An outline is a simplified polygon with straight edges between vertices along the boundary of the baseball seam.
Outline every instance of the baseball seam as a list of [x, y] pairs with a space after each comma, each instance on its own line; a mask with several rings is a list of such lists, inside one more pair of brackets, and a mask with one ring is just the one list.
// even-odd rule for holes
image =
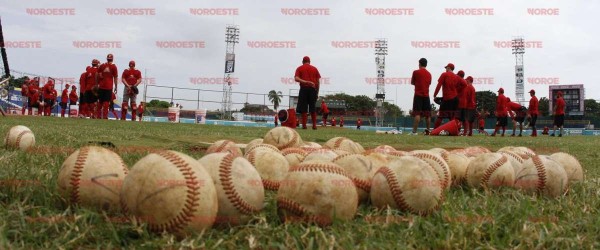
[[487, 183], [492, 174], [501, 166], [506, 163], [507, 163], [508, 160], [507, 157], [501, 154], [501, 158], [497, 160], [488, 166], [484, 172], [484, 174], [482, 177], [480, 184], [482, 186], [487, 187]]
[[[304, 208], [298, 203], [290, 199], [283, 197], [277, 198], [277, 205], [278, 209], [283, 210], [289, 212], [295, 216], [302, 218], [307, 222], [314, 222], [322, 226], [332, 223], [328, 220], [327, 220], [322, 216], [318, 216], [312, 215]], [[284, 220], [288, 219], [284, 217]]]
[[219, 172], [219, 178], [226, 196], [227, 198], [236, 209], [242, 213], [248, 215], [258, 212], [258, 209], [244, 201], [240, 196], [233, 184], [232, 175], [232, 166], [235, 158], [232, 154], [228, 154], [220, 161]]
[[[439, 164], [441, 166], [443, 173], [442, 187], [445, 189], [448, 187], [450, 177], [448, 172], [448, 168], [443, 165], [448, 165], [442, 160], [441, 162], [439, 158], [438, 158], [430, 154], [422, 153], [416, 153], [412, 155], [422, 159], [421, 157], [432, 160]], [[428, 163], [427, 163], [427, 164], [431, 165]]]
[[20, 148], [20, 142], [22, 138], [25, 134], [32, 133], [31, 131], [26, 131], [28, 130], [20, 132], [16, 139], [14, 147], [15, 146], [16, 148]]
[[291, 130], [293, 129], [286, 127], [282, 127], [286, 129], [291, 133], [292, 133], [292, 137], [289, 142], [280, 147], [278, 147], [279, 150], [284, 149], [292, 146], [297, 144], [298, 136], [296, 132], [297, 131]]
[[[268, 180], [261, 176], [262, 182], [265, 189], [272, 190], [278, 190], [281, 182]], [[256, 169], [255, 162], [255, 157], [256, 151], [250, 151], [246, 157], [246, 158]]]
[[308, 154], [307, 152], [301, 149], [295, 148], [287, 148], [281, 152], [283, 156], [287, 156], [289, 154], [299, 154], [304, 157]]
[[71, 197], [71, 201], [74, 205], [75, 204], [79, 202], [79, 185], [81, 180], [80, 180], [89, 152], [90, 148], [88, 147], [84, 147], [80, 149], [80, 150], [74, 165], [69, 184], [72, 186]]
[[367, 193], [370, 193], [371, 187], [371, 182], [369, 181], [353, 177], [353, 178], [350, 179], [354, 182], [355, 186], [361, 189]]
[[539, 156], [534, 156], [532, 159], [535, 167], [537, 171], [538, 178], [537, 187], [536, 186], [537, 191], [541, 194], [545, 188], [546, 184], [546, 173], [544, 165]]
[[342, 142], [348, 138], [343, 137], [339, 137], [341, 138], [336, 139], [334, 143], [333, 149], [339, 149], [341, 145]]
[[503, 151], [502, 153], [501, 151], [501, 154], [505, 154], [510, 156], [516, 160], [520, 163], [523, 164], [524, 160], [523, 160], [522, 156], [519, 155], [515, 153], [507, 151]]
[[387, 167], [382, 167], [376, 172], [383, 174], [384, 178], [386, 179], [392, 195], [397, 206], [401, 209], [410, 212], [415, 212], [415, 210], [405, 202], [404, 198], [402, 195], [402, 191], [399, 186], [399, 184], [394, 172], [389, 168]]
[[293, 167], [289, 169], [289, 172], [319, 172], [335, 174], [341, 175], [349, 179], [352, 179], [346, 174], [345, 170], [340, 167], [329, 165], [317, 163], [311, 163], [309, 164], [301, 164]]
[[173, 153], [168, 151], [161, 151], [156, 153], [157, 154], [165, 159], [175, 166], [181, 173], [183, 175], [186, 182], [187, 194], [183, 209], [172, 219], [167, 222], [160, 224], [148, 224], [148, 228], [152, 231], [157, 232], [161, 232], [165, 231], [170, 232], [175, 232], [184, 228], [191, 220], [197, 210], [198, 202], [200, 200], [198, 191], [199, 187], [199, 183], [196, 179], [194, 171], [184, 159]]
[[228, 146], [231, 141], [227, 140], [223, 141], [214, 151], [208, 152], [207, 153], [219, 152], [223, 152], [222, 151], [226, 146]]

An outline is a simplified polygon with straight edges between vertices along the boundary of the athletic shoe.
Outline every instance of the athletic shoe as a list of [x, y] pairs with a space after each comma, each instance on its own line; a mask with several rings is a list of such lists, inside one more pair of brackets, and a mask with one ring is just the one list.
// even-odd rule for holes
[[555, 135], [554, 133], [549, 136], [553, 137], [555, 136]]
[[430, 133], [431, 132], [427, 129], [424, 130], [424, 135], [429, 135]]
[[419, 134], [415, 132], [411, 132], [411, 133], [408, 134], [410, 135], [417, 135]]

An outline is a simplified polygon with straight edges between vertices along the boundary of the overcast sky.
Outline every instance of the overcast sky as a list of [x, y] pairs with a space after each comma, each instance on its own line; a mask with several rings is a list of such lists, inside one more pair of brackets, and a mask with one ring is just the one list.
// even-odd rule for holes
[[[263, 1], [137, 0], [133, 1], [3, 0], [0, 9], [9, 62], [11, 69], [61, 78], [77, 78], [94, 57], [104, 61], [106, 53], [113, 53], [120, 72], [126, 68], [129, 60], [134, 59], [139, 69], [154, 81], [156, 85], [221, 90], [222, 84], [193, 84], [190, 78], [211, 80], [223, 77], [225, 50], [225, 25], [235, 24], [240, 26], [240, 42], [236, 47], [236, 61], [235, 76], [239, 82], [232, 87], [235, 92], [266, 93], [272, 89], [286, 93], [298, 86], [281, 80], [285, 77], [292, 77], [303, 56], [308, 55], [329, 83], [321, 85], [321, 92], [344, 92], [348, 94], [362, 94], [374, 97], [376, 86], [365, 79], [376, 77], [373, 46], [351, 42], [373, 41], [377, 38], [387, 38], [389, 43], [386, 74], [394, 83], [386, 86], [387, 99], [396, 102], [405, 111], [410, 110], [414, 87], [399, 78], [409, 78], [420, 57], [427, 57], [434, 80], [431, 95], [445, 64], [451, 62], [471, 76], [482, 79], [475, 90], [494, 90], [504, 87], [508, 96], [514, 98], [514, 57], [509, 48], [498, 48], [498, 42], [510, 40], [513, 36], [522, 35], [531, 47], [525, 53], [525, 90], [536, 89], [539, 97], [548, 96], [548, 83], [573, 84], [586, 84], [586, 98], [600, 99], [599, 75], [595, 73], [600, 63], [600, 35], [598, 31], [600, 1], [519, 0], [507, 1], [494, 0], [478, 1], [473, 0], [439, 1], [426, 0], [336, 1], [299, 0]], [[161, 48], [156, 42], [193, 42], [203, 48]], [[149, 88], [149, 96], [170, 97], [171, 91], [167, 89]], [[197, 99], [197, 91], [175, 91], [176, 98]], [[202, 100], [221, 101], [221, 93], [200, 92]], [[96, 48], [99, 42], [117, 42], [121, 48]], [[97, 42], [90, 48], [76, 48], [76, 41]], [[286, 11], [311, 12], [318, 15], [285, 15]], [[233, 102], [246, 102], [246, 95], [233, 94]], [[253, 48], [268, 41], [267, 47], [278, 45], [294, 48]], [[263, 96], [249, 96], [250, 103], [263, 103]], [[431, 42], [439, 42], [452, 48], [432, 48]], [[191, 8], [197, 10], [208, 9], [210, 13], [192, 14]], [[127, 9], [125, 15], [109, 15], [122, 8]], [[373, 9], [384, 8], [384, 15], [373, 15]], [[335, 48], [349, 41], [354, 48]], [[180, 101], [187, 108], [194, 108], [196, 103]], [[217, 104], [201, 103], [210, 109], [220, 108]], [[27, 44], [37, 46], [42, 48], [26, 48]]]

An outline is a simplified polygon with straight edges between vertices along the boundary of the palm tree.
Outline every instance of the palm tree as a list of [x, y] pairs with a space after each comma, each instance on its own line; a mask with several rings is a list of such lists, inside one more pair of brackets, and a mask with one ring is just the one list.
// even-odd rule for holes
[[275, 112], [277, 112], [277, 108], [278, 108], [281, 101], [281, 94], [282, 94], [279, 90], [279, 92], [274, 91], [276, 90], [271, 90], [268, 94], [269, 101], [273, 104]]

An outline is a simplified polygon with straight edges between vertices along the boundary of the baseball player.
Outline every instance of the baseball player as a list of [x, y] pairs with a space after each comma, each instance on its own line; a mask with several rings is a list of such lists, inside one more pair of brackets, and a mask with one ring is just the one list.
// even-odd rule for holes
[[496, 105], [496, 114], [497, 120], [496, 124], [495, 129], [491, 136], [495, 136], [500, 128], [502, 128], [502, 135], [500, 136], [504, 136], [507, 124], [508, 118], [507, 119], [508, 115], [507, 105], [506, 107], [507, 100], [505, 96], [504, 95], [504, 91], [501, 87], [498, 91], [498, 95]]
[[64, 117], [67, 109], [69, 98], [69, 89], [70, 85], [68, 84], [66, 84], [64, 89], [62, 90], [61, 97], [60, 105], [61, 109], [61, 117]]
[[99, 83], [98, 97], [101, 109], [99, 108], [100, 112], [99, 119], [108, 119], [109, 103], [110, 105], [112, 94], [111, 96], [111, 92], [117, 93], [117, 85], [118, 71], [117, 67], [113, 62], [114, 58], [112, 54], [107, 54], [107, 62], [103, 63], [98, 69]]
[[535, 95], [535, 90], [531, 89], [529, 92], [531, 97], [529, 104], [528, 113], [530, 120], [529, 126], [532, 128], [532, 137], [536, 137], [537, 135], [536, 123], [539, 112], [538, 108], [539, 106], [539, 102], [536, 96]]
[[121, 120], [125, 120], [127, 115], [128, 105], [131, 107], [132, 117], [132, 121], [135, 121], [136, 117], [136, 99], [138, 92], [138, 86], [141, 82], [142, 78], [141, 72], [135, 68], [135, 61], [129, 61], [129, 68], [124, 70], [122, 74], [121, 80], [124, 85], [123, 95], [121, 116]]
[[442, 103], [439, 110], [438, 116], [435, 122], [434, 129], [438, 127], [442, 124], [443, 119], [447, 118], [451, 121], [455, 117], [458, 106], [458, 96], [456, 87], [458, 78], [453, 72], [455, 68], [454, 64], [450, 63], [445, 66], [446, 72], [442, 73], [438, 79], [438, 83], [435, 89], [434, 94], [434, 98], [436, 98], [441, 88], [442, 90]]

